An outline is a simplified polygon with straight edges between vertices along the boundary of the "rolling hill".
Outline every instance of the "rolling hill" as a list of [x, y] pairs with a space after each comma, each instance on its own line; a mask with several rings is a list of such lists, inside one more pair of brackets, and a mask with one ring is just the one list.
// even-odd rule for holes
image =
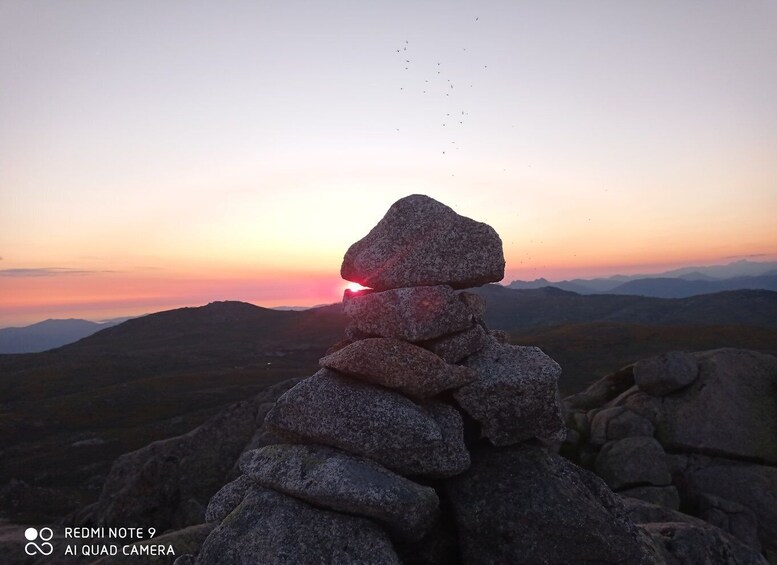
[[[34, 354], [0, 355], [0, 486], [14, 478], [69, 494], [80, 504], [93, 500], [112, 461], [121, 454], [159, 439], [187, 432], [226, 405], [248, 397], [281, 380], [313, 374], [326, 348], [341, 339], [347, 322], [338, 304], [304, 311], [278, 311], [238, 302], [220, 302], [201, 307], [177, 309], [130, 320], [58, 349]], [[613, 295], [585, 296], [550, 288], [520, 292], [492, 284], [476, 291], [487, 297], [486, 321], [491, 328], [509, 331], [515, 344], [539, 345], [560, 362], [563, 372], [560, 386], [564, 395], [578, 391], [595, 379], [641, 357], [672, 349], [706, 349], [730, 345], [777, 353], [777, 292], [739, 291], [675, 300]]]

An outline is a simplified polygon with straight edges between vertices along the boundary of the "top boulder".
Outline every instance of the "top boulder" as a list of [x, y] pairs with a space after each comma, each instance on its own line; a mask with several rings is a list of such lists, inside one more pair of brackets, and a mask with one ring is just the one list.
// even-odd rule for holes
[[504, 276], [505, 261], [500, 237], [491, 226], [459, 215], [447, 206], [425, 195], [410, 195], [394, 203], [380, 222], [363, 238], [350, 247], [344, 257], [340, 273], [343, 278], [377, 290], [416, 286], [447, 285], [457, 288], [467, 288], [501, 280]]

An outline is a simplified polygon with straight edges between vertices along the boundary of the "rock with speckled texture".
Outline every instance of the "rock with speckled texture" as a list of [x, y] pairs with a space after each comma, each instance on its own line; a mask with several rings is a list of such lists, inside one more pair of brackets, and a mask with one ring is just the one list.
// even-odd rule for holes
[[313, 376], [301, 382], [281, 397], [266, 417], [265, 424], [275, 433], [294, 443], [319, 443], [342, 449], [353, 454], [366, 456], [403, 475], [420, 475], [436, 477], [449, 477], [464, 471], [469, 465], [469, 454], [463, 442], [463, 422], [458, 412], [452, 407], [433, 400], [418, 404], [396, 392], [356, 380], [327, 369], [322, 369]]
[[387, 533], [371, 520], [316, 508], [304, 502], [280, 493], [257, 486], [250, 491], [243, 500], [207, 538], [196, 560], [196, 565], [210, 565], [260, 563], [264, 565], [287, 565], [327, 563], [342, 565], [401, 565]]
[[618, 489], [644, 485], [665, 486], [671, 484], [671, 476], [663, 447], [653, 437], [629, 437], [620, 440], [609, 442], [603, 446], [596, 459], [596, 471], [612, 489]]
[[403, 539], [417, 541], [429, 532], [438, 514], [439, 500], [433, 488], [420, 485], [396, 474], [369, 459], [351, 455], [335, 449], [316, 445], [274, 445], [253, 451], [241, 464], [242, 470], [260, 485], [306, 501], [316, 506], [376, 520]]
[[250, 478], [245, 475], [241, 475], [236, 479], [225, 485], [210, 499], [205, 514], [205, 518], [206, 522], [221, 522], [243, 499], [255, 484]]
[[566, 429], [558, 396], [557, 380], [561, 372], [560, 366], [537, 347], [515, 346], [498, 342], [494, 337], [488, 337], [486, 346], [482, 350], [466, 359], [465, 365], [476, 370], [479, 377], [476, 381], [457, 390], [453, 395], [465, 411], [481, 424], [483, 436], [498, 446], [511, 445], [534, 437], [551, 441], [563, 441]]
[[321, 366], [343, 373], [355, 378], [394, 389], [412, 398], [421, 399], [434, 396], [445, 390], [460, 387], [475, 380], [478, 376], [472, 369], [447, 363], [430, 351], [404, 341], [391, 338], [369, 338], [358, 341], [322, 358], [319, 362]]
[[592, 563], [603, 564], [656, 564], [640, 532], [626, 516], [622, 501], [608, 489], [600, 479], [557, 455], [535, 446], [522, 444], [503, 448], [484, 446], [474, 452], [471, 470], [446, 482], [446, 492], [450, 500], [452, 515], [456, 523], [463, 562], [468, 565], [503, 564]]
[[432, 352], [440, 357], [448, 363], [456, 363], [478, 351], [485, 345], [487, 335], [486, 331], [480, 324], [476, 324], [475, 326], [469, 329], [449, 334], [430, 340], [419, 342], [418, 345]]
[[503, 280], [505, 261], [500, 237], [492, 227], [460, 215], [447, 206], [425, 195], [410, 195], [395, 202], [376, 226], [363, 238], [351, 246], [346, 253], [341, 268], [343, 278], [377, 290], [445, 284], [457, 288], [467, 288]]
[[689, 385], [697, 378], [699, 371], [699, 366], [695, 357], [688, 353], [676, 351], [664, 353], [660, 355], [638, 361], [634, 366], [634, 377], [637, 387], [642, 391], [654, 396], [664, 396]]
[[344, 312], [352, 321], [356, 328], [365, 335], [396, 338], [412, 342], [416, 342], [435, 338], [446, 334], [470, 328], [475, 324], [475, 313], [467, 302], [448, 285], [402, 288], [378, 292], [363, 291], [357, 292], [345, 291], [343, 300]]

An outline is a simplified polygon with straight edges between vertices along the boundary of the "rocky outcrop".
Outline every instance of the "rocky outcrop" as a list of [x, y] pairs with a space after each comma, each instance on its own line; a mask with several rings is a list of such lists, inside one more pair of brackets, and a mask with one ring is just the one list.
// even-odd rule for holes
[[[159, 480], [162, 500], [183, 509], [180, 500], [200, 502], [179, 486], [180, 473], [215, 494], [199, 514], [212, 529], [199, 550], [179, 558], [181, 564], [401, 563], [430, 565], [492, 563], [581, 563], [618, 564], [706, 562], [723, 559], [758, 563], [758, 552], [745, 541], [772, 535], [770, 509], [732, 497], [729, 482], [715, 479], [714, 464], [679, 459], [665, 452], [661, 432], [667, 429], [668, 399], [703, 393], [710, 364], [700, 359], [694, 380], [662, 375], [666, 362], [639, 374], [640, 390], [633, 367], [571, 402], [567, 420], [575, 425], [564, 451], [587, 455], [587, 462], [621, 493], [659, 502], [662, 508], [614, 493], [603, 480], [554, 453], [566, 430], [557, 384], [560, 367], [538, 348], [512, 345], [507, 333], [488, 330], [483, 321], [484, 299], [459, 290], [500, 278], [504, 265], [501, 243], [492, 228], [462, 217], [427, 197], [413, 196], [398, 202], [374, 231], [347, 251], [342, 274], [374, 289], [344, 294], [344, 311], [351, 321], [344, 340], [329, 350], [316, 374], [300, 381], [276, 399], [237, 407], [220, 434], [200, 432], [207, 456], [184, 442], [174, 449], [151, 449], [152, 457], [138, 457], [127, 469], [149, 464], [146, 481]], [[682, 515], [693, 489], [705, 522]], [[108, 504], [140, 504], [113, 488], [105, 494]], [[175, 459], [195, 455], [197, 479]], [[771, 474], [748, 476], [758, 487], [770, 486]], [[209, 476], [221, 475], [218, 493]]]
[[[265, 430], [287, 442], [243, 454], [239, 465], [244, 475], [223, 488], [211, 501], [206, 516], [220, 523], [208, 539], [196, 562], [203, 565], [230, 560], [268, 563], [351, 562], [448, 564], [480, 562], [475, 548], [493, 547], [501, 562], [510, 562], [527, 551], [524, 523], [535, 523], [534, 548], [519, 561], [539, 564], [544, 554], [570, 557], [575, 554], [609, 563], [640, 563], [649, 553], [649, 539], [624, 517], [612, 492], [543, 447], [526, 445], [526, 441], [560, 441], [565, 431], [557, 385], [560, 367], [538, 348], [510, 345], [507, 334], [489, 332], [481, 320], [486, 306], [481, 296], [455, 290], [501, 278], [504, 266], [500, 240], [490, 227], [459, 216], [427, 197], [410, 197], [397, 203], [371, 234], [350, 249], [343, 263], [343, 275], [374, 289], [344, 294], [344, 311], [353, 324], [346, 330], [347, 339], [333, 347], [320, 362], [323, 368], [281, 396], [265, 417]], [[552, 554], [554, 541], [567, 535], [570, 543]], [[592, 511], [598, 520], [596, 529], [582, 525]], [[290, 534], [304, 522], [309, 529], [296, 540]], [[470, 471], [470, 448], [481, 460]], [[494, 509], [494, 520], [484, 525], [477, 522]], [[585, 499], [570, 506], [570, 499], [579, 495]], [[346, 521], [355, 534], [346, 539]]]
[[498, 449], [486, 447], [473, 454], [473, 464], [469, 471], [448, 482], [446, 490], [451, 502], [457, 525], [463, 560], [466, 564], [523, 563], [565, 563], [588, 562], [595, 563], [652, 564], [651, 552], [633, 523], [627, 518], [621, 501], [602, 484], [601, 480], [558, 456], [536, 446], [519, 445], [511, 448]]
[[[650, 531], [669, 553], [668, 562], [702, 558], [695, 546], [709, 544], [712, 559], [728, 559], [732, 562], [755, 562], [735, 546], [742, 543], [751, 551], [762, 552], [777, 564], [777, 375], [777, 357], [732, 348], [693, 353], [672, 352], [641, 361], [594, 385], [589, 389], [565, 400], [570, 434], [562, 452], [599, 473], [619, 493], [685, 512], [704, 520], [704, 526], [673, 528], [666, 526], [653, 526]], [[623, 391], [630, 373], [634, 376], [631, 386]], [[732, 545], [731, 539], [721, 537], [721, 530], [737, 541]]]
[[69, 517], [66, 522], [78, 525], [129, 526], [146, 527], [152, 523], [160, 532], [202, 523], [205, 518], [204, 511], [212, 495], [224, 485], [240, 456], [262, 430], [257, 428], [257, 417], [263, 418], [269, 406], [298, 381], [293, 379], [268, 388], [249, 401], [237, 403], [227, 408], [187, 434], [155, 442], [139, 450], [123, 455], [116, 460], [106, 480], [100, 497], [96, 503]]

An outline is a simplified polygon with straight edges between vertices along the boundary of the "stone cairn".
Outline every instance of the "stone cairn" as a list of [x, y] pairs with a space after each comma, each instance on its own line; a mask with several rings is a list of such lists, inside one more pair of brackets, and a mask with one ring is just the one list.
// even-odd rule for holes
[[[491, 482], [487, 477], [467, 487], [474, 454], [485, 446], [493, 452], [483, 460], [514, 457], [495, 447], [516, 446], [525, 450], [518, 455], [545, 469], [540, 476], [569, 473], [563, 463], [547, 462], [542, 444], [560, 444], [566, 431], [557, 389], [560, 367], [538, 348], [510, 345], [502, 332], [488, 330], [483, 321], [485, 299], [463, 290], [503, 279], [505, 263], [501, 240], [492, 227], [462, 216], [428, 196], [412, 195], [397, 201], [369, 234], [348, 249], [341, 268], [342, 277], [369, 288], [344, 294], [344, 311], [351, 321], [346, 339], [336, 345], [320, 360], [321, 370], [284, 394], [265, 418], [265, 426], [283, 442], [247, 452], [239, 464], [243, 475], [214, 495], [207, 510], [207, 521], [219, 523], [202, 548], [196, 563], [448, 563], [501, 562], [478, 559], [477, 545], [494, 545], [486, 538], [468, 542], [467, 531], [489, 530], [486, 517], [492, 508], [479, 508], [470, 494]], [[530, 510], [526, 525], [510, 524], [514, 531], [532, 528]], [[587, 525], [577, 516], [575, 525], [584, 537]], [[511, 459], [504, 464], [508, 473], [515, 464]], [[544, 501], [536, 500], [529, 505], [540, 508]], [[500, 553], [497, 560], [511, 556], [509, 551]]]

